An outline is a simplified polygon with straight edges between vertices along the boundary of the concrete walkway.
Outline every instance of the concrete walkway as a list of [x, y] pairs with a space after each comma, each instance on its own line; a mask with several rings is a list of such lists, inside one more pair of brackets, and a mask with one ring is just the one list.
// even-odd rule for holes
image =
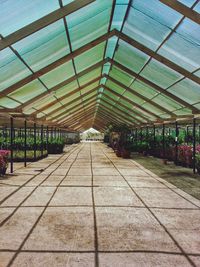
[[26, 168], [18, 169], [14, 175], [0, 180], [0, 267], [10, 266], [25, 267], [56, 267], [73, 266], [88, 267], [92, 266], [111, 267], [134, 266], [138, 267], [173, 266], [200, 266], [200, 201], [199, 201], [158, 177], [133, 161], [117, 158], [111, 149], [100, 143], [83, 143], [72, 147], [70, 152], [60, 155], [53, 155], [36, 163], [32, 163]]

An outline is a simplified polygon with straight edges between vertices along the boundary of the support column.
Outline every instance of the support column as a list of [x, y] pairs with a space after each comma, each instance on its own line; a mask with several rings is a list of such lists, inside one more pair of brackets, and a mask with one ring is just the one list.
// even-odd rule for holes
[[36, 161], [36, 123], [34, 123], [34, 161]]
[[13, 173], [13, 138], [14, 140], [13, 132], [14, 126], [13, 128], [14, 120], [12, 116], [10, 119], [10, 154], [11, 152], [10, 157], [10, 172]]
[[189, 142], [188, 143], [189, 130], [189, 126], [187, 126], [186, 129], [186, 133], [187, 139], [186, 137], [187, 142], [186, 142], [188, 146]]
[[[27, 122], [25, 119], [24, 124], [24, 167], [28, 166], [27, 165]], [[20, 129], [21, 131], [21, 128]]]
[[43, 140], [44, 133], [43, 132], [43, 125], [41, 125], [41, 155], [43, 158], [43, 149], [44, 145]]
[[178, 137], [179, 133], [178, 128], [178, 123], [176, 120], [175, 125], [175, 134], [176, 132], [175, 141], [175, 163], [177, 166], [178, 162]]
[[194, 117], [193, 122], [193, 172], [195, 175], [196, 169], [196, 120]]
[[47, 125], [46, 132], [46, 146], [47, 154], [48, 156], [48, 152], [49, 140], [49, 129]]
[[162, 136], [163, 150], [163, 158], [165, 158], [165, 126], [163, 123]]

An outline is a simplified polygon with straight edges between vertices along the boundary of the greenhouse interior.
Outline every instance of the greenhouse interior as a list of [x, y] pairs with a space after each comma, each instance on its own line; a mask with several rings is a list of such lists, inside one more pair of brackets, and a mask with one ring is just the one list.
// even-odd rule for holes
[[5, 0], [0, 1], [0, 267], [142, 267], [200, 267], [200, 0]]

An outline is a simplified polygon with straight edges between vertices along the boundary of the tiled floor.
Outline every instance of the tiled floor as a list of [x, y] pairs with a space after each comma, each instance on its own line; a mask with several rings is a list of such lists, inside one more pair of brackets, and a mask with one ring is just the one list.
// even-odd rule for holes
[[36, 163], [29, 164], [27, 168], [18, 168], [14, 174], [0, 179], [0, 267], [12, 266], [19, 267], [60, 267], [71, 266], [130, 267], [181, 266], [200, 266], [200, 202], [189, 195], [163, 180], [133, 161], [117, 158], [111, 149], [100, 143], [83, 143], [72, 147], [69, 151], [61, 155], [52, 155]]

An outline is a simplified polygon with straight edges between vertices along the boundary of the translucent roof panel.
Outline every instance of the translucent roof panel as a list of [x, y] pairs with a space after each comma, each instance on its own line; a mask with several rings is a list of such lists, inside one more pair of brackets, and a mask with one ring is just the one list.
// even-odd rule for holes
[[85, 52], [79, 56], [76, 57], [74, 61], [75, 61], [75, 65], [77, 70], [77, 72], [79, 72], [93, 65], [98, 62], [102, 59], [105, 47], [105, 42], [104, 42], [91, 49], [86, 52]]
[[160, 86], [164, 88], [171, 86], [172, 84], [176, 82], [183, 77], [182, 75], [173, 70], [161, 63], [155, 60], [151, 60], [151, 61], [144, 69], [141, 73], [141, 75], [151, 81]]
[[[137, 0], [133, 2], [133, 5], [130, 10], [129, 15], [124, 27], [123, 32], [139, 42], [152, 49], [152, 50], [156, 50], [163, 41], [171, 31], [171, 28], [173, 28], [181, 17], [178, 13], [172, 10], [166, 6], [162, 4], [155, 0], [151, 1], [151, 5], [149, 5], [149, 1], [145, 0]], [[169, 18], [166, 20], [166, 16]]]
[[157, 96], [152, 100], [156, 103], [160, 105], [161, 103], [162, 107], [163, 107], [170, 111], [174, 111], [174, 110], [182, 108], [182, 106], [178, 104], [178, 103], [167, 97], [162, 95], [159, 95]]
[[116, 3], [114, 11], [113, 19], [111, 27], [111, 29], [116, 29], [120, 31], [122, 27], [123, 23], [127, 10], [129, 2], [129, 0], [123, 0], [119, 1], [116, 1]]
[[42, 76], [41, 75], [41, 79], [48, 88], [51, 88], [56, 85], [66, 80], [75, 75], [73, 66], [71, 61], [70, 61], [66, 63], [61, 65], [53, 70]]
[[1, 1], [0, 16], [0, 32], [4, 37], [14, 32], [40, 18], [50, 13], [59, 8], [59, 4], [57, 0], [50, 0], [46, 1], [36, 0], [32, 1], [22, 0], [14, 1], [16, 0], [7, 0], [5, 1]]
[[170, 92], [184, 100], [189, 103], [192, 104], [196, 102], [200, 101], [200, 85], [199, 85], [188, 79], [185, 79], [180, 82], [176, 84], [169, 89], [169, 93]]
[[44, 110], [45, 113], [47, 114], [57, 109], [62, 107], [62, 104], [59, 102], [58, 102], [52, 106], [51, 107]]
[[20, 55], [33, 70], [36, 71], [55, 61], [60, 58], [69, 53], [69, 46], [68, 44], [63, 20], [60, 20], [44, 28], [29, 36], [18, 42], [13, 46], [17, 51]]
[[121, 87], [115, 83], [109, 80], [107, 80], [106, 85], [107, 87], [112, 89], [116, 92], [120, 94], [122, 94], [125, 90]]
[[11, 97], [23, 103], [42, 93], [46, 91], [46, 88], [38, 81], [36, 80], [32, 82], [27, 84], [14, 92], [8, 95]]
[[81, 94], [84, 94], [97, 87], [98, 87], [99, 83], [100, 82], [95, 82], [90, 85], [83, 88], [85, 89], [80, 90]]
[[[173, 33], [173, 34], [165, 43], [159, 51], [159, 55], [160, 54], [186, 69], [191, 72], [195, 70], [200, 67], [200, 48], [199, 43], [200, 45], [200, 37], [195, 40], [197, 42], [194, 42], [194, 39], [192, 36], [182, 37], [181, 34], [177, 33]], [[190, 29], [192, 33], [192, 28], [190, 25]], [[182, 26], [187, 28], [187, 25]], [[199, 30], [199, 36], [200, 36], [200, 29]], [[195, 32], [195, 27], [194, 30]]]
[[26, 67], [24, 63], [22, 63], [18, 57], [13, 53], [11, 49], [7, 48], [1, 51], [0, 52], [0, 91], [1, 91], [6, 88], [22, 79], [31, 74], [31, 71]]
[[185, 5], [189, 7], [193, 7], [191, 6], [197, 1], [193, 0], [177, 0], [180, 2]]
[[113, 78], [118, 81], [119, 81], [125, 85], [128, 86], [132, 83], [133, 79], [133, 77], [126, 73], [115, 67], [112, 67], [111, 72], [110, 70], [109, 76]]
[[105, 54], [106, 59], [107, 57], [112, 58], [114, 54], [115, 48], [117, 43], [117, 39], [118, 40], [116, 36], [115, 36], [111, 38], [110, 38], [107, 43], [106, 56]]
[[1, 98], [0, 99], [0, 106], [7, 108], [15, 108], [19, 106], [20, 104], [17, 102], [7, 97], [3, 97]]
[[101, 68], [98, 68], [94, 70], [90, 72], [88, 72], [88, 73], [84, 75], [79, 78], [78, 79], [81, 86], [82, 86], [88, 82], [96, 78], [101, 75]]
[[89, 5], [75, 12], [67, 17], [67, 22], [69, 30], [70, 38], [72, 45], [72, 49], [74, 50], [80, 47], [102, 35], [106, 33], [107, 32], [109, 23], [112, 4], [112, 1], [102, 0], [98, 0]]
[[157, 93], [157, 91], [153, 89], [153, 88], [149, 86], [144, 83], [137, 80], [131, 85], [130, 89], [131, 88], [138, 93], [139, 93], [144, 96], [150, 98], [154, 97]]
[[140, 51], [127, 43], [123, 41], [119, 41], [119, 44], [117, 50], [115, 54], [114, 60], [124, 65], [132, 70], [136, 72], [139, 72], [142, 68], [149, 58], [146, 54]]
[[141, 105], [143, 104], [144, 100], [140, 98], [139, 97], [134, 95], [134, 92], [132, 93], [128, 91], [126, 91], [123, 95], [129, 99], [133, 101], [133, 102], [138, 104]]
[[[32, 104], [31, 107], [36, 108], [34, 109], [39, 109], [43, 107], [49, 103], [55, 101], [55, 97], [51, 94], [50, 95], [46, 95], [43, 99], [40, 99], [40, 101], [38, 101]], [[26, 113], [27, 111], [26, 107], [25, 109], [24, 109]], [[29, 107], [28, 110], [30, 109]]]
[[78, 84], [77, 81], [74, 81], [66, 85], [55, 91], [55, 93], [53, 94], [57, 95], [55, 96], [59, 98], [73, 91], [73, 90], [78, 88]]

